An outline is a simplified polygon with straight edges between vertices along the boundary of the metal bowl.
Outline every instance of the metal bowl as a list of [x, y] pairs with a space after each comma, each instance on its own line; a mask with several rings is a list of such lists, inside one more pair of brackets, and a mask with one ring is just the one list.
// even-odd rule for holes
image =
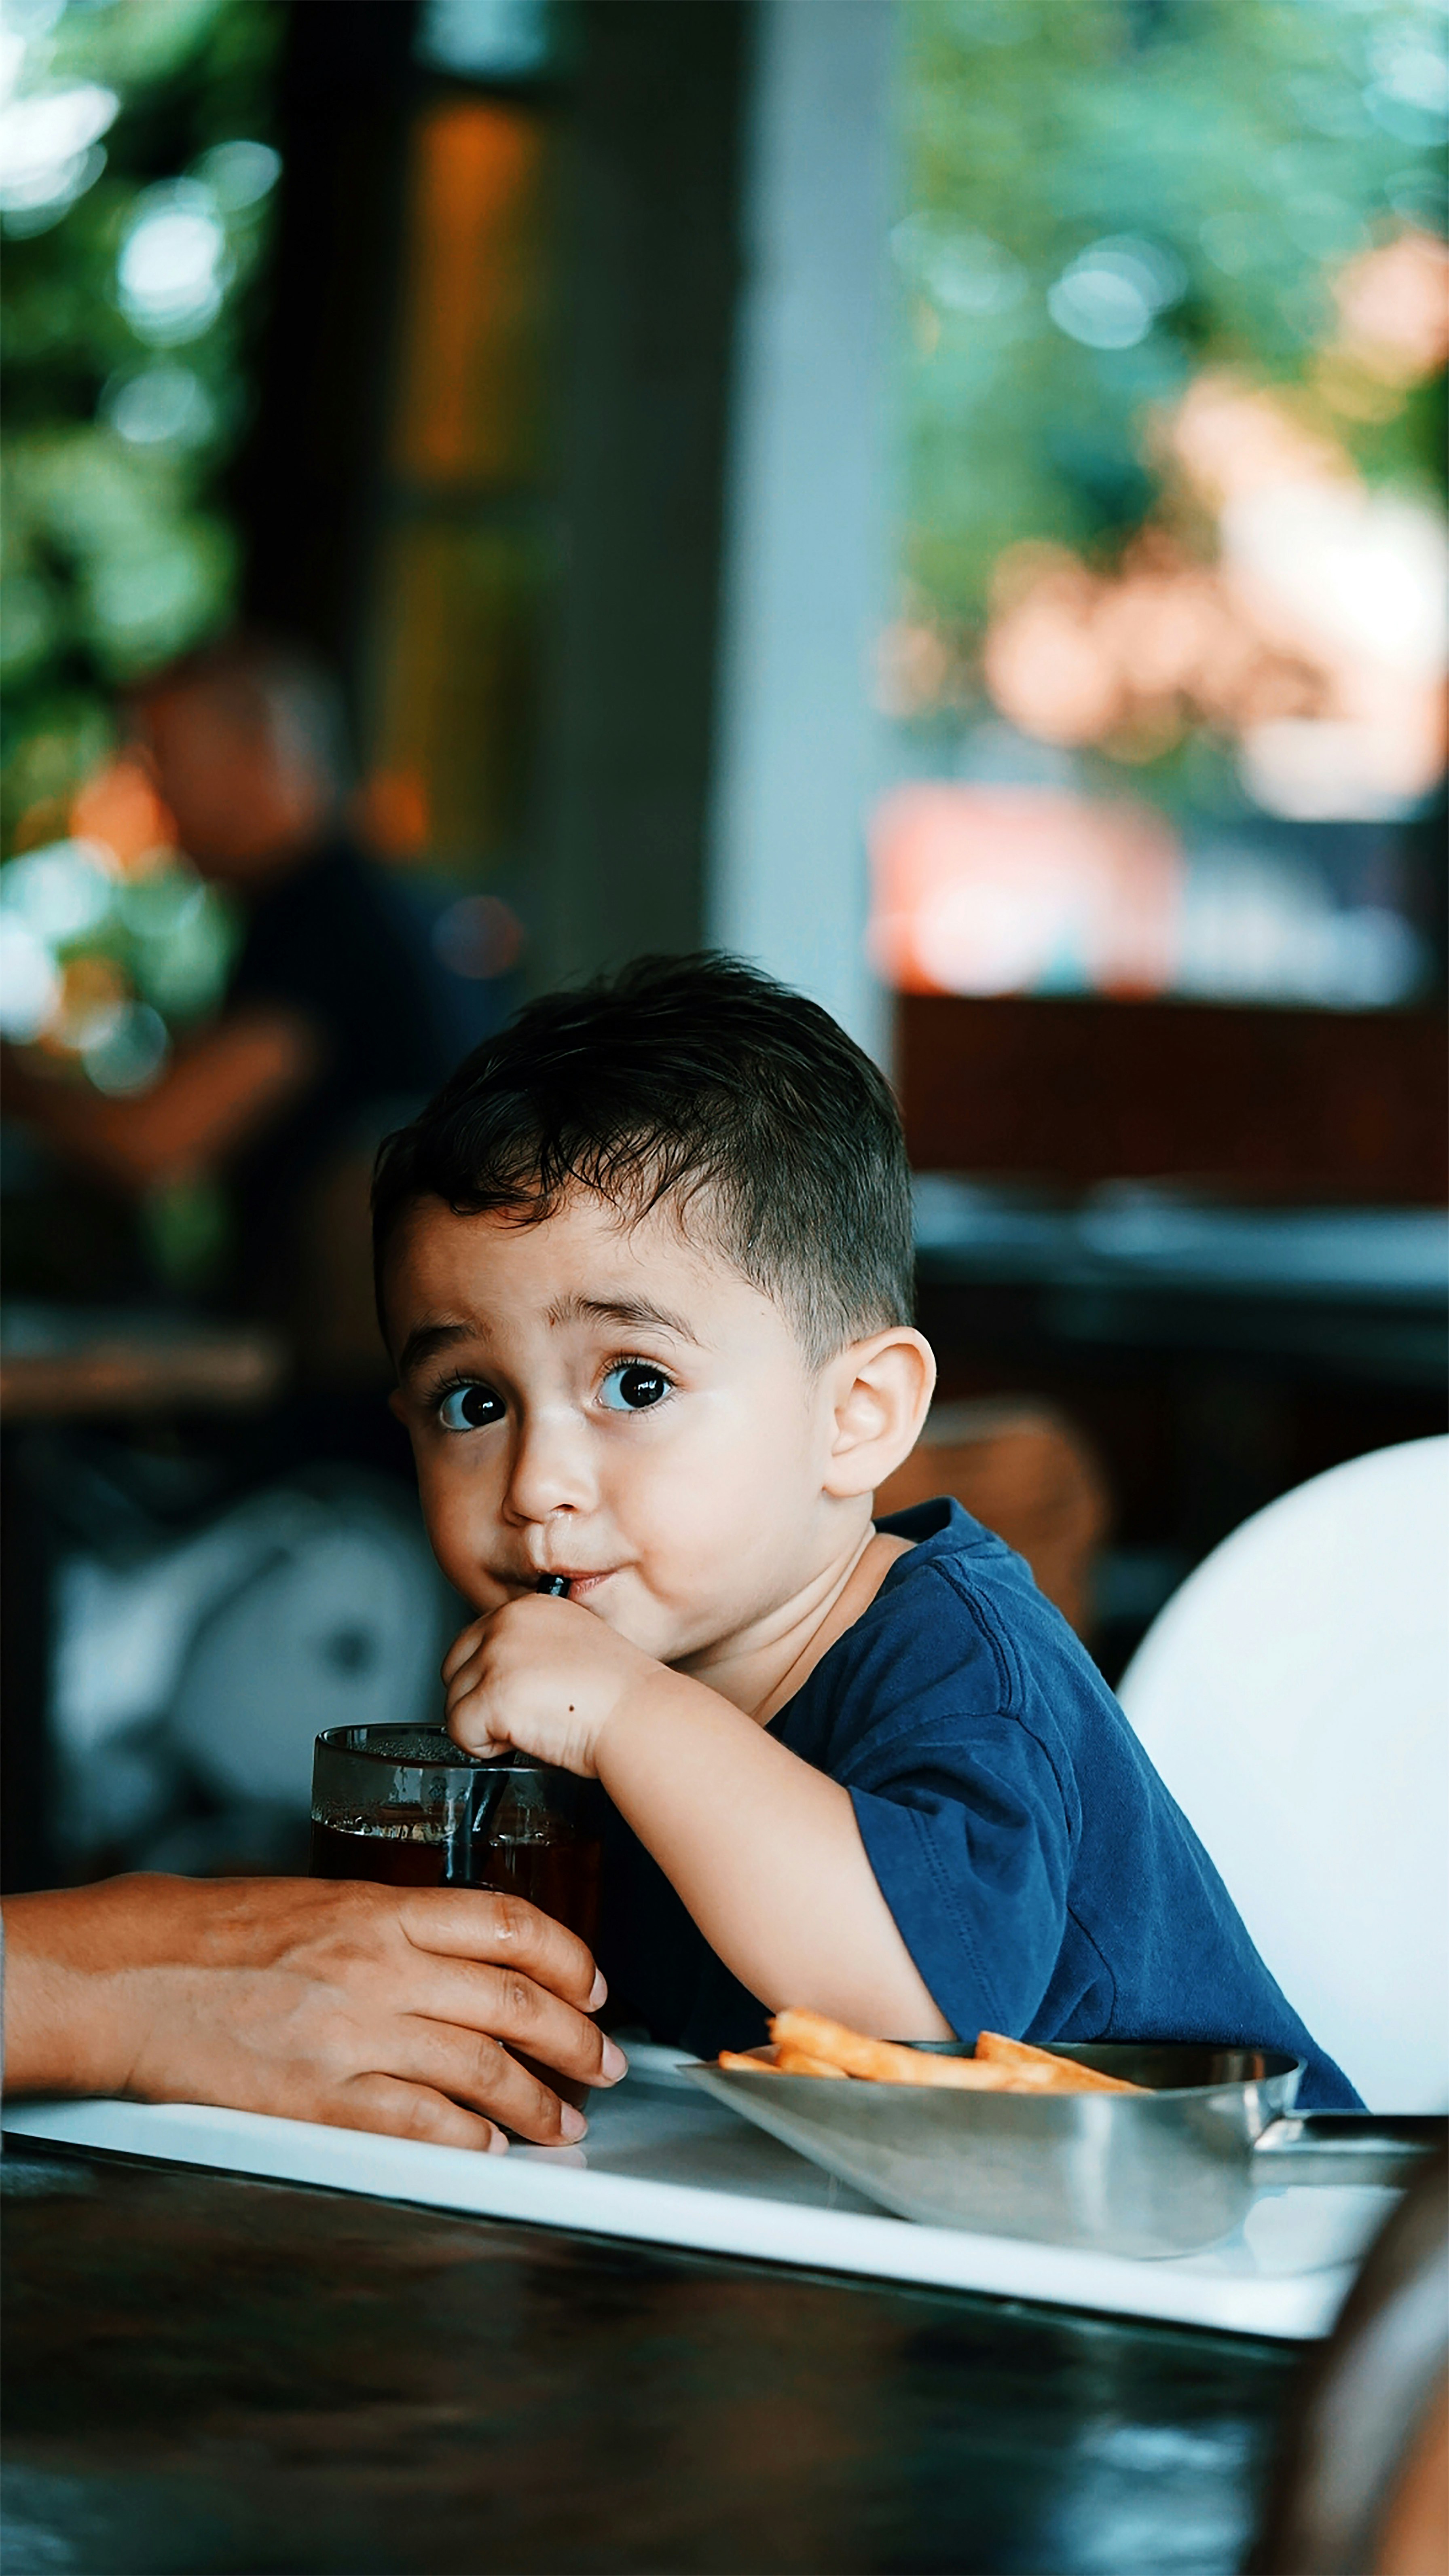
[[[690, 2067], [692, 2080], [761, 2128], [897, 2214], [925, 2223], [1138, 2256], [1172, 2256], [1207, 2248], [1239, 2227], [1268, 2161], [1256, 2148], [1293, 2107], [1303, 2062], [1280, 2052], [1178, 2045], [1107, 2044], [1060, 2047], [1052, 2053], [1149, 2088], [1142, 2096], [1101, 2093], [1012, 2094]], [[1275, 2154], [1269, 2181], [1310, 2178]], [[948, 2044], [941, 2053], [970, 2054]]]

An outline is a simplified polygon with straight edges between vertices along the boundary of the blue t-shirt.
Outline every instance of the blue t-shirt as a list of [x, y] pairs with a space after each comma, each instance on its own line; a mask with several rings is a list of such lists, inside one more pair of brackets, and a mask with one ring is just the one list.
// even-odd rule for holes
[[[1088, 1654], [1017, 1555], [951, 1501], [939, 1500], [877, 1524], [916, 1543], [892, 1567], [867, 1610], [827, 1652], [767, 1731], [849, 1790], [869, 1862], [922, 1979], [954, 2032], [971, 2040], [982, 2027], [1035, 2042], [1163, 2039], [1282, 2049], [1306, 2059], [1302, 2107], [1356, 2107], [1352, 2086], [1311, 2038], [1259, 1957], [1212, 1863], [1158, 1776]], [[640, 2014], [655, 2037], [700, 2055], [753, 2046], [765, 2037], [765, 2010], [710, 1949], [665, 1876], [615, 1810], [608, 1811], [600, 1959], [614, 1995]]]

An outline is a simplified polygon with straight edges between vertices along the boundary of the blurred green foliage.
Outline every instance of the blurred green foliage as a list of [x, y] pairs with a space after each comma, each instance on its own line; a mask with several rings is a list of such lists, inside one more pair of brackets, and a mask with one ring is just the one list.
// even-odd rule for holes
[[[248, 356], [277, 158], [267, 146], [274, 60], [286, 13], [256, 0], [92, 0], [62, 9], [32, 0], [10, 22], [26, 46], [12, 100], [10, 173], [5, 190], [3, 554], [0, 558], [0, 769], [6, 848], [63, 832], [65, 799], [110, 743], [114, 688], [224, 625], [234, 606], [239, 544], [222, 495], [223, 473], [247, 423]], [[104, 139], [26, 183], [13, 178], [38, 114], [84, 120], [88, 105]]]
[[[980, 629], [993, 563], [1013, 542], [1049, 538], [1110, 563], [1159, 498], [1147, 425], [1205, 365], [1230, 365], [1275, 384], [1303, 384], [1334, 322], [1330, 280], [1347, 258], [1409, 225], [1443, 229], [1441, 151], [1449, 115], [1442, 12], [1421, 0], [904, 0], [902, 220], [893, 237], [904, 293], [905, 574], [919, 611], [959, 628]], [[1333, 422], [1370, 478], [1422, 484], [1436, 479], [1443, 435], [1440, 390], [1411, 389], [1384, 419]]]

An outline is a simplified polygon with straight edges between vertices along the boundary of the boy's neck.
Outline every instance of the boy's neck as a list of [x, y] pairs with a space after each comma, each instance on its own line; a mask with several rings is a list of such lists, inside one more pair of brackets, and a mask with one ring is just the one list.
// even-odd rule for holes
[[741, 1633], [681, 1661], [677, 1668], [704, 1683], [763, 1726], [792, 1698], [828, 1650], [864, 1612], [896, 1559], [908, 1550], [912, 1542], [879, 1532], [868, 1521], [848, 1551], [781, 1607]]

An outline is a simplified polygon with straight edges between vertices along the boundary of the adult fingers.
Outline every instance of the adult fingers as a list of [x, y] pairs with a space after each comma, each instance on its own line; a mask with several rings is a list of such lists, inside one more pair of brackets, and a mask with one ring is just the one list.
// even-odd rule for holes
[[403, 2017], [388, 2051], [391, 2070], [412, 2085], [433, 2089], [539, 2144], [573, 2143], [586, 2132], [586, 2120], [496, 2040], [488, 2036], [417, 2017]]
[[436, 1889], [412, 1891], [400, 1896], [397, 1920], [413, 1947], [445, 1957], [462, 1958], [518, 1971], [580, 2010], [597, 2010], [607, 1991], [583, 1940], [521, 1898], [480, 1890]]
[[430, 1973], [404, 2007], [414, 2016], [488, 2037], [585, 2086], [611, 2086], [627, 2071], [627, 2059], [595, 2023], [517, 1971], [442, 1960], [428, 1963]]
[[317, 2107], [316, 2117], [328, 2124], [491, 2153], [505, 2152], [508, 2141], [494, 2123], [433, 2086], [375, 2072], [353, 2077], [339, 2092]]

